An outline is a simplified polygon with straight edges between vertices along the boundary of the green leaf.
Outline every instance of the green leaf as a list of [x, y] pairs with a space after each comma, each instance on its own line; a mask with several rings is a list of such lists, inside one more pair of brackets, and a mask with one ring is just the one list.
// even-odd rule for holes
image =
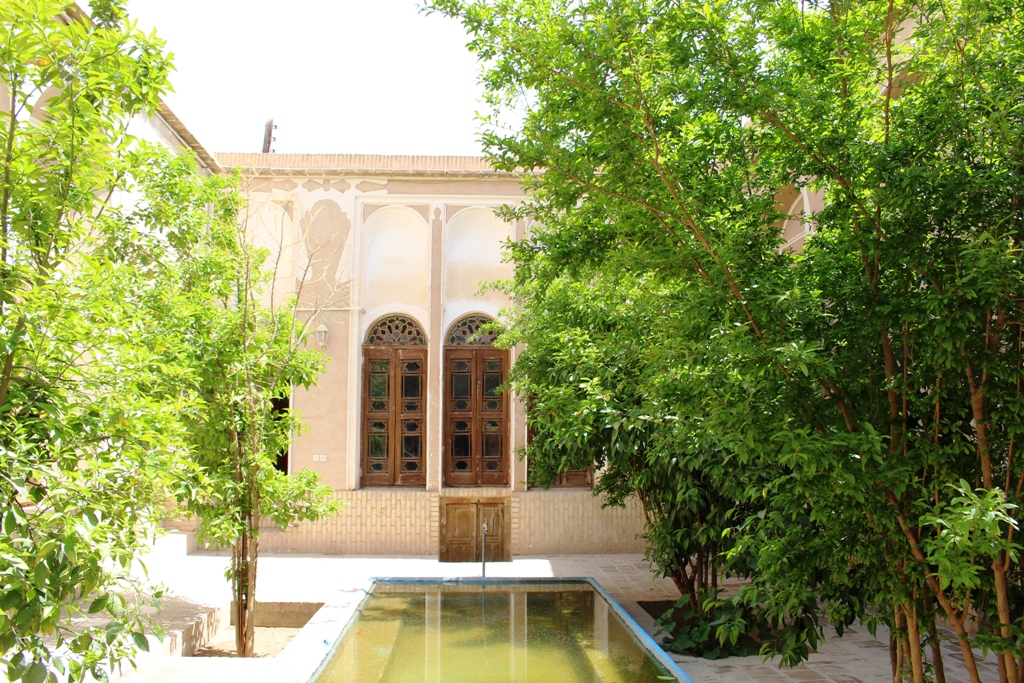
[[104, 610], [106, 608], [110, 595], [103, 595], [93, 600], [90, 604], [88, 610], [88, 614], [94, 614]]
[[116, 621], [112, 621], [105, 626], [105, 641], [108, 645], [112, 644], [123, 630], [123, 624]]
[[26, 683], [42, 683], [46, 680], [48, 673], [47, 668], [41, 662], [34, 662], [23, 675], [22, 680]]
[[120, 617], [124, 611], [125, 607], [124, 599], [119, 594], [110, 594], [106, 606], [107, 610], [115, 617]]
[[132, 636], [135, 644], [137, 648], [145, 652], [149, 652], [149, 645], [147, 637], [143, 633], [139, 632], [133, 632]]

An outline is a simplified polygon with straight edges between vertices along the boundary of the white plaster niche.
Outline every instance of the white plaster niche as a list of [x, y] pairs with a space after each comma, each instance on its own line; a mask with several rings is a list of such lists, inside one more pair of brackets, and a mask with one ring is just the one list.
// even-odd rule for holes
[[503, 262], [503, 247], [507, 240], [514, 237], [514, 226], [499, 219], [489, 207], [475, 207], [462, 210], [450, 220], [445, 230], [443, 295], [445, 303], [443, 330], [465, 313], [478, 311], [496, 316], [500, 308], [508, 305], [508, 298], [500, 292], [490, 291], [478, 296], [482, 283], [512, 277], [513, 265]]
[[364, 272], [360, 302], [364, 312], [364, 328], [382, 315], [390, 313], [404, 313], [422, 321], [426, 321], [429, 302], [430, 251], [430, 230], [422, 216], [414, 210], [401, 206], [382, 208], [373, 213], [363, 228], [363, 254]]

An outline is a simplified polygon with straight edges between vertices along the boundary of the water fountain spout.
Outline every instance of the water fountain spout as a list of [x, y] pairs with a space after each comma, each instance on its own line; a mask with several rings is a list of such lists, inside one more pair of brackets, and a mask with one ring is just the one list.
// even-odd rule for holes
[[488, 528], [486, 520], [482, 525], [483, 536], [482, 545], [482, 577], [485, 578], [486, 576], [486, 540]]

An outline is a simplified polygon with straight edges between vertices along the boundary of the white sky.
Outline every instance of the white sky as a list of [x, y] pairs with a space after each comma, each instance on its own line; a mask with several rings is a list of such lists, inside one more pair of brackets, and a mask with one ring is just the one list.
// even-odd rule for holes
[[479, 154], [475, 113], [480, 108], [475, 57], [465, 48], [467, 37], [459, 23], [437, 15], [422, 15], [415, 0], [128, 0], [129, 13], [147, 31], [155, 28], [175, 57], [174, 90], [165, 101], [210, 152], [260, 152], [265, 120], [273, 118], [278, 127], [273, 148], [279, 153]]

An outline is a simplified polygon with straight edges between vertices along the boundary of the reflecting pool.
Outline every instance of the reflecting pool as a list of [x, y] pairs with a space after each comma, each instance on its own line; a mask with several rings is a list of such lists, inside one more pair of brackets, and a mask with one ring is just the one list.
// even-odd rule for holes
[[377, 583], [315, 680], [319, 683], [418, 682], [456, 683], [535, 682], [604, 682], [643, 683], [678, 679], [643, 646], [607, 600], [586, 581], [551, 583], [452, 584], [448, 583]]

